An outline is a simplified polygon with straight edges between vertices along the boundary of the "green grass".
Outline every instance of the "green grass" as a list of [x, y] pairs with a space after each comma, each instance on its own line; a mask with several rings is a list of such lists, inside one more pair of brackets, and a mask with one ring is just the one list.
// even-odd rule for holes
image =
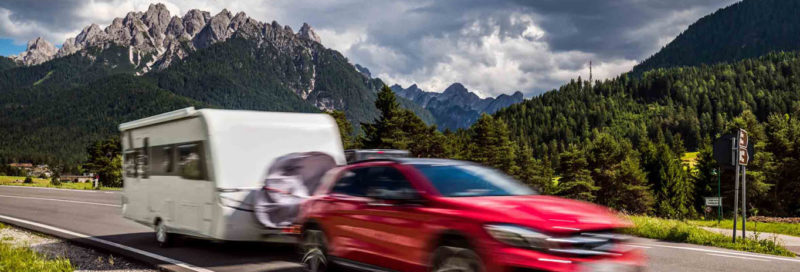
[[[62, 181], [60, 185], [56, 186], [52, 185], [48, 179], [33, 178], [33, 183], [28, 184], [16, 181], [24, 181], [25, 177], [13, 176], [0, 176], [0, 185], [26, 186], [31, 187], [44, 187], [66, 189], [89, 190], [93, 190], [92, 183], [88, 182], [84, 183], [78, 183], [66, 182]], [[100, 190], [121, 190], [121, 188], [115, 187], [109, 187], [101, 186]]]
[[722, 234], [714, 233], [682, 221], [664, 219], [642, 216], [628, 216], [635, 226], [626, 230], [625, 232], [632, 235], [648, 238], [674, 242], [688, 243], [693, 244], [718, 247], [736, 250], [774, 255], [795, 257], [795, 254], [781, 246], [770, 240], [762, 240], [758, 241], [750, 239], [740, 239], [735, 243], [731, 242], [731, 238]]
[[[74, 270], [69, 260], [62, 258], [50, 259], [26, 247], [15, 247], [3, 241], [8, 241], [10, 237], [4, 237], [0, 242], [0, 271], [39, 272], [37, 271], [48, 272], [55, 272], [72, 271]], [[0, 224], [0, 229], [6, 228], [4, 224]]]
[[[747, 221], [747, 231], [756, 231], [764, 233], [775, 233], [796, 236], [800, 236], [800, 224], [794, 223], [773, 223], [755, 222]], [[690, 220], [688, 223], [699, 226], [726, 229], [732, 229], [733, 225], [733, 219], [724, 219], [718, 225], [716, 220]], [[740, 219], [737, 225], [737, 229], [741, 230], [741, 221]]]

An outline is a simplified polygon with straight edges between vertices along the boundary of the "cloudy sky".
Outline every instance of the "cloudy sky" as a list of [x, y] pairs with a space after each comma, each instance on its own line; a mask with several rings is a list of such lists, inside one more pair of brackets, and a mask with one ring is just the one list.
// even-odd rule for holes
[[354, 63], [368, 67], [372, 73], [388, 82], [407, 86], [414, 83], [428, 91], [441, 91], [453, 82], [459, 82], [483, 96], [520, 91], [529, 96], [557, 87], [572, 78], [588, 77], [588, 61], [593, 60], [594, 78], [609, 78], [629, 70], [637, 63], [654, 53], [700, 17], [731, 4], [737, 0], [442, 0], [432, 1], [412, 0], [394, 1], [372, 0], [176, 0], [153, 1], [125, 0], [0, 0], [0, 55], [16, 54], [25, 49], [25, 42], [40, 35], [58, 46], [67, 38], [76, 35], [86, 24], [95, 23], [105, 27], [116, 17], [123, 17], [129, 10], [144, 11], [151, 2], [163, 2], [172, 13], [181, 16], [190, 9], [197, 8], [215, 14], [225, 7], [232, 12], [245, 11], [250, 17], [267, 22], [274, 20], [297, 29], [306, 21], [313, 26], [326, 46], [339, 50]]

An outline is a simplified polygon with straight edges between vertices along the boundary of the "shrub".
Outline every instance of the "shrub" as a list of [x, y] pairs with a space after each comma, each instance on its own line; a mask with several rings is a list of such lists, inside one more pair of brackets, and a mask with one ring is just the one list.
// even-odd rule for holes
[[61, 179], [56, 176], [55, 176], [51, 178], [51, 185], [56, 186], [60, 186], [61, 184]]
[[29, 176], [26, 176], [25, 180], [24, 178], [24, 183], [27, 184], [31, 184], [33, 183], [33, 179]]

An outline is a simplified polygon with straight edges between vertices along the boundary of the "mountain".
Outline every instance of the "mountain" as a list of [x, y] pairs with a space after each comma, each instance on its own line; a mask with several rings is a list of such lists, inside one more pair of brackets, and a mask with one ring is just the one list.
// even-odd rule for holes
[[681, 66], [696, 66], [702, 64], [712, 64], [722, 62], [731, 62], [747, 58], [759, 57], [774, 51], [792, 51], [800, 49], [800, 19], [797, 15], [800, 10], [800, 1], [788, 0], [744, 0], [701, 18], [658, 52], [633, 68], [633, 74], [639, 75], [648, 70]]
[[468, 90], [461, 83], [454, 83], [440, 93], [424, 91], [415, 84], [405, 88], [395, 84], [391, 88], [398, 96], [409, 100], [419, 105], [428, 110], [432, 113], [435, 120], [435, 124], [441, 129], [447, 129], [454, 130], [471, 126], [479, 118], [481, 114], [486, 113], [492, 114], [501, 109], [523, 101], [523, 94], [518, 91], [511, 95], [502, 94], [495, 98], [481, 98]]
[[33, 65], [42, 63], [51, 59], [55, 56], [58, 50], [54, 45], [40, 37], [35, 39], [28, 42], [26, 49], [24, 52], [16, 56], [12, 56], [11, 59], [21, 64], [28, 65]]
[[[117, 134], [116, 127], [119, 123], [187, 106], [274, 111], [313, 112], [341, 109], [354, 124], [373, 121], [378, 115], [374, 105], [377, 90], [384, 85], [380, 79], [364, 76], [339, 52], [324, 47], [311, 26], [304, 24], [298, 32], [274, 22], [262, 23], [241, 12], [233, 15], [225, 9], [213, 16], [205, 11], [191, 10], [181, 17], [171, 15], [163, 4], [153, 4], [144, 12], [130, 12], [123, 18], [116, 18], [109, 26], [102, 28], [95, 24], [85, 27], [77, 36], [67, 39], [59, 50], [54, 51], [47, 42], [39, 37], [30, 43], [26, 51], [12, 59], [0, 59], [0, 133], [0, 160], [26, 160], [74, 165], [85, 157], [84, 150], [91, 142]], [[424, 116], [431, 113], [411, 102], [400, 100], [401, 104]]]

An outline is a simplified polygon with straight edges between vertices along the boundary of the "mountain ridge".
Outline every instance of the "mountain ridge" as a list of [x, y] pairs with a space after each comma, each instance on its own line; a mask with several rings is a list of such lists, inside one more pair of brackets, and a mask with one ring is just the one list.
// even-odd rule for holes
[[428, 110], [432, 113], [436, 121], [437, 126], [443, 130], [447, 129], [454, 130], [466, 128], [473, 124], [484, 113], [493, 114], [498, 110], [523, 101], [524, 99], [523, 94], [517, 91], [511, 95], [506, 94], [502, 94], [496, 97], [481, 98], [477, 95], [469, 90], [460, 83], [453, 83], [440, 93], [424, 91], [415, 84], [405, 88], [397, 84], [392, 85], [390, 88], [400, 97], [410, 100]]
[[633, 68], [632, 74], [638, 76], [649, 70], [682, 66], [712, 65], [723, 62], [733, 62], [744, 59], [759, 57], [775, 51], [794, 51], [800, 48], [800, 39], [797, 34], [800, 33], [800, 17], [796, 16], [800, 9], [800, 2], [796, 1], [774, 0], [744, 0], [718, 10], [701, 18], [691, 25], [663, 48]]

